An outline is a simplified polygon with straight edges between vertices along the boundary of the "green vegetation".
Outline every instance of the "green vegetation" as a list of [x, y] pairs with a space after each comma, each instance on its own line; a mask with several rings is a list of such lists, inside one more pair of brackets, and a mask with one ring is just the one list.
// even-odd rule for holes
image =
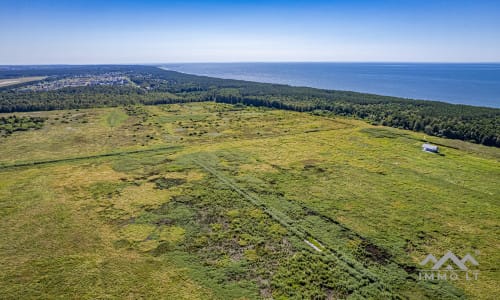
[[[0, 248], [0, 294], [7, 298], [82, 298], [252, 299], [318, 299], [339, 298], [362, 299], [489, 299], [500, 292], [497, 283], [500, 276], [496, 266], [499, 259], [498, 240], [500, 157], [499, 149], [392, 128], [372, 125], [362, 121], [315, 112], [309, 113], [209, 102], [149, 106], [131, 105], [123, 107], [39, 112], [38, 117], [47, 119], [42, 129], [34, 131], [19, 131], [0, 139]], [[479, 281], [418, 281], [418, 263], [429, 253], [441, 257], [448, 249], [460, 256], [470, 253], [479, 261]], [[440, 155], [423, 152], [421, 146], [423, 140], [440, 145]]]
[[118, 73], [130, 79], [134, 85], [114, 86], [69, 87], [53, 91], [27, 92], [6, 88], [0, 89], [0, 112], [21, 112], [47, 110], [87, 108], [139, 104], [153, 105], [164, 104], [209, 101], [284, 109], [303, 112], [305, 111], [324, 116], [334, 115], [352, 117], [364, 120], [372, 124], [388, 126], [420, 132], [434, 136], [463, 140], [479, 144], [500, 147], [500, 109], [447, 104], [442, 102], [415, 100], [343, 91], [333, 91], [310, 88], [211, 78], [184, 74], [147, 66], [73, 66], [57, 68], [29, 68], [18, 70], [0, 72], [0, 78], [46, 75], [52, 80], [56, 80], [82, 74], [95, 76], [110, 73]]
[[0, 137], [9, 135], [16, 131], [24, 131], [32, 129], [38, 129], [42, 128], [45, 121], [45, 119], [40, 117], [24, 116], [19, 117], [15, 115], [9, 115], [11, 116], [4, 117], [4, 116], [0, 117]]
[[118, 110], [113, 110], [106, 116], [106, 120], [107, 124], [111, 127], [116, 127], [123, 123], [123, 122], [127, 120], [128, 116], [126, 113]]

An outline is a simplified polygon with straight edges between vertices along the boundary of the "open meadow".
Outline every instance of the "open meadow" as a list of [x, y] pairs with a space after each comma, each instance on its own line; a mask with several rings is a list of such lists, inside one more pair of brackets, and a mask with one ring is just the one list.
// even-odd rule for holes
[[11, 78], [7, 79], [0, 79], [0, 87], [4, 87], [26, 83], [34, 81], [38, 81], [42, 80], [46, 78], [46, 76], [34, 76], [30, 77]]
[[[359, 120], [266, 108], [208, 102], [195, 103], [16, 113], [18, 117], [38, 117], [45, 122], [40, 128], [14, 132], [0, 139], [0, 298], [125, 299], [146, 298], [179, 299], [367, 299], [493, 299], [499, 294], [500, 228], [500, 149], [381, 126], [373, 126]], [[461, 257], [470, 252], [479, 264], [478, 280], [426, 281], [419, 278], [419, 264], [429, 253], [439, 258], [449, 250]], [[420, 150], [424, 140], [440, 146], [439, 155]]]

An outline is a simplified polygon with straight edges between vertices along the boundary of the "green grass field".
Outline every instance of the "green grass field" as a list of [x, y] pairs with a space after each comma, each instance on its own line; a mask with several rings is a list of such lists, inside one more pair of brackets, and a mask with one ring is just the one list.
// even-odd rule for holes
[[[7, 299], [61, 298], [65, 299], [150, 298], [173, 299], [367, 299], [494, 299], [499, 293], [500, 150], [454, 140], [447, 140], [392, 128], [371, 126], [364, 122], [345, 118], [325, 118], [304, 113], [210, 103], [194, 103], [182, 105], [141, 106], [18, 114], [48, 118], [42, 129], [18, 132], [0, 139], [0, 296]], [[449, 250], [461, 257], [470, 252], [478, 262], [479, 276], [477, 281], [423, 281], [418, 279], [418, 263], [430, 253], [439, 258]], [[440, 145], [440, 155], [420, 151], [423, 140]]]

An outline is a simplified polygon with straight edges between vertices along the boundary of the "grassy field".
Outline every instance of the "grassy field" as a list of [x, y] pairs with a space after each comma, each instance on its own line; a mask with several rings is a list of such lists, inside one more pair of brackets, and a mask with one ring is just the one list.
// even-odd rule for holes
[[29, 82], [42, 80], [46, 78], [45, 76], [34, 76], [32, 77], [26, 77], [14, 78], [4, 79], [0, 79], [0, 87], [5, 87], [18, 84], [25, 83]]
[[[494, 299], [499, 293], [500, 150], [458, 141], [452, 141], [396, 129], [372, 126], [360, 121], [343, 118], [326, 118], [303, 113], [209, 103], [195, 103], [183, 105], [141, 106], [18, 114], [47, 118], [42, 129], [18, 132], [0, 139], [0, 292], [1, 298], [28, 298], [100, 299], [107, 298], [219, 299], [334, 299], [338, 298], [371, 299]], [[429, 252], [439, 258], [449, 250], [461, 257], [470, 252], [480, 264], [478, 281], [423, 281], [418, 279], [418, 264]], [[421, 143], [426, 140], [440, 145], [440, 154], [421, 152]]]

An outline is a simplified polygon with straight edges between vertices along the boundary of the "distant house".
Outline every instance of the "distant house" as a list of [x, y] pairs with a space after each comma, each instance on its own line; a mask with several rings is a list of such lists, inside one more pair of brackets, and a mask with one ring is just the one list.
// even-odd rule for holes
[[427, 152], [438, 153], [438, 146], [430, 144], [424, 143], [422, 146], [422, 150]]

